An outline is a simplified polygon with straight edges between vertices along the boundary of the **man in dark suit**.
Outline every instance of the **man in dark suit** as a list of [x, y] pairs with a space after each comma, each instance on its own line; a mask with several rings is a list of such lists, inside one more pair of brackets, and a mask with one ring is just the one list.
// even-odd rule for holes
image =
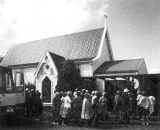
[[126, 87], [122, 93], [122, 122], [125, 123], [129, 123], [129, 103], [130, 99], [129, 98], [129, 93], [128, 95], [129, 91]]

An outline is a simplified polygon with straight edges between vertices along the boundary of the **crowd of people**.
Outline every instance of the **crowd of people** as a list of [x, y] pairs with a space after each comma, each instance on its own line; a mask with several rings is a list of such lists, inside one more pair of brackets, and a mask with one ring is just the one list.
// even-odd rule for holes
[[28, 117], [38, 118], [42, 113], [42, 108], [43, 106], [41, 98], [40, 99], [41, 94], [37, 89], [36, 91], [33, 89], [29, 90], [28, 87], [25, 91], [25, 116]]
[[[75, 125], [81, 125], [81, 122], [86, 122], [86, 125], [90, 125], [97, 126], [100, 121], [104, 123], [104, 124], [108, 123], [108, 118], [109, 118], [108, 114], [108, 110], [109, 106], [111, 106], [110, 102], [108, 101], [108, 97], [106, 92], [101, 93], [97, 91], [93, 91], [90, 93], [86, 90], [78, 91], [77, 88], [73, 94], [71, 91], [65, 92], [56, 92], [54, 97], [53, 100], [53, 112], [52, 114], [55, 119], [55, 122], [62, 124], [62, 123], [67, 124], [71, 122]], [[122, 92], [118, 90], [113, 100], [114, 112], [116, 115], [116, 119], [120, 118], [120, 123], [129, 123], [131, 118], [136, 115], [140, 116], [140, 110], [138, 105], [137, 107], [137, 93], [135, 94], [131, 92], [126, 88]]]
[[[83, 122], [84, 124], [85, 122], [86, 126], [90, 125], [95, 126], [99, 125], [99, 122], [103, 122], [101, 123], [106, 124], [108, 123], [109, 116], [109, 112], [111, 109], [114, 111], [112, 111], [115, 115], [115, 119], [119, 119], [119, 123], [129, 123], [132, 118], [136, 116], [140, 118], [142, 118], [141, 117], [144, 111], [139, 102], [143, 100], [139, 100], [141, 96], [147, 96], [145, 91], [136, 91], [136, 93], [125, 88], [123, 91], [117, 91], [114, 97], [112, 103], [109, 99], [110, 95], [109, 95], [105, 92], [101, 93], [98, 91], [94, 91], [90, 92], [87, 90], [83, 89], [79, 92], [77, 88], [73, 94], [71, 91], [65, 92], [56, 92], [52, 100], [52, 116], [55, 122], [59, 124], [64, 124], [69, 125], [67, 124], [72, 123], [74, 125], [81, 126]], [[25, 93], [26, 99], [26, 116], [29, 117], [33, 117], [37, 118], [38, 116], [42, 114], [42, 101], [40, 97], [40, 92], [33, 89], [30, 92], [27, 88]], [[112, 108], [109, 110], [110, 106], [115, 106]], [[155, 102], [155, 98], [151, 98], [154, 100]]]
[[98, 125], [99, 118], [101, 117], [105, 124], [106, 123], [107, 123], [108, 118], [107, 103], [107, 93], [105, 92], [104, 91], [100, 97], [100, 93], [97, 91], [93, 91], [90, 95], [88, 91], [89, 90], [85, 90], [79, 91], [76, 89], [76, 90], [73, 94], [71, 91], [65, 92], [56, 92], [52, 102], [53, 106], [52, 105], [53, 110], [52, 114], [55, 119], [55, 122], [62, 124], [62, 123], [67, 124], [72, 121], [73, 125], [81, 125], [82, 122], [85, 121], [87, 126], [88, 125], [91, 124], [95, 126], [96, 125]]

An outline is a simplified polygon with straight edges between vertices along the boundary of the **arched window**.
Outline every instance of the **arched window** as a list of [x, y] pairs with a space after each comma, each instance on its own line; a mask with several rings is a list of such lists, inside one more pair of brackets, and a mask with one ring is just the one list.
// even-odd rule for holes
[[44, 77], [46, 78], [42, 81], [42, 101], [45, 103], [51, 103], [51, 82], [49, 78], [48, 77]]

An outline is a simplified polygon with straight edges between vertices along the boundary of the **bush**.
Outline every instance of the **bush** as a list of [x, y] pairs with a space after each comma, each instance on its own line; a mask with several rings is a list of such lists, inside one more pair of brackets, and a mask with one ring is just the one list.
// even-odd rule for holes
[[58, 75], [58, 80], [56, 88], [55, 92], [56, 91], [71, 91], [73, 92], [76, 88], [80, 89], [82, 87], [80, 87], [82, 83], [82, 79], [80, 75], [80, 70], [78, 69], [77, 68], [75, 64], [74, 65], [74, 61], [68, 60], [66, 60], [60, 71]]
[[29, 83], [25, 85], [25, 88], [28, 88], [29, 90], [34, 89], [35, 91], [36, 87], [34, 84]]

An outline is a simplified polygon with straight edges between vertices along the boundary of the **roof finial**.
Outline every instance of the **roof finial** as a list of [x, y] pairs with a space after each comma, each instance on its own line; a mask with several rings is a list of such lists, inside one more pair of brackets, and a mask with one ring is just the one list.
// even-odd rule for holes
[[105, 15], [104, 16], [105, 18], [109, 18]]
[[105, 15], [104, 14], [105, 20], [105, 28], [107, 25], [107, 18], [109, 18]]

